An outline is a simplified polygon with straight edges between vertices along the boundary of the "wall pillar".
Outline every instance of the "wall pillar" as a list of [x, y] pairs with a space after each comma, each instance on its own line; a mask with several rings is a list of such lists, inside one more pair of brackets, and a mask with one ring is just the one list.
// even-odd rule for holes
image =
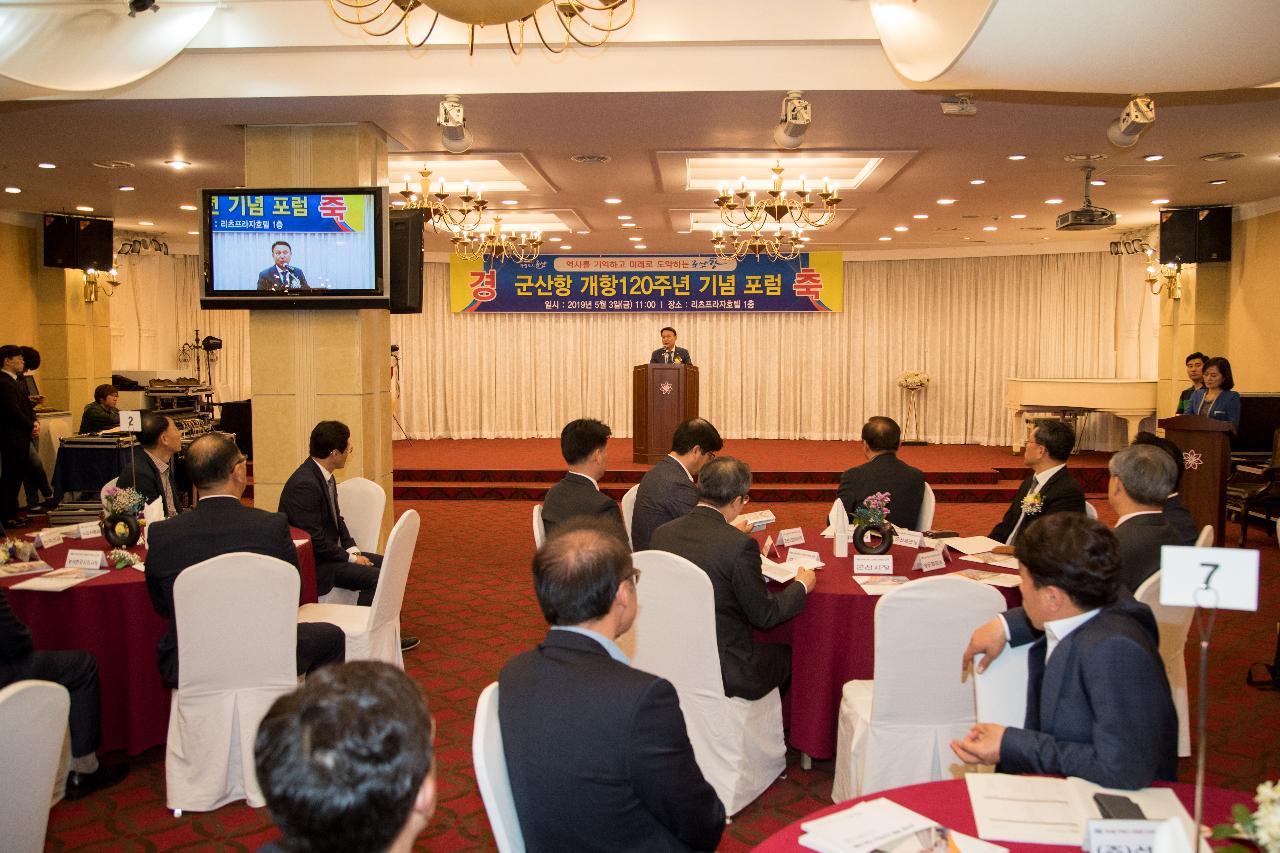
[[39, 266], [36, 278], [36, 315], [41, 364], [36, 376], [41, 391], [50, 406], [71, 411], [73, 428], [78, 426], [80, 413], [85, 405], [93, 401], [93, 391], [97, 386], [111, 381], [111, 352], [110, 297], [100, 292], [97, 302], [84, 302], [84, 274], [82, 270], [51, 268]]

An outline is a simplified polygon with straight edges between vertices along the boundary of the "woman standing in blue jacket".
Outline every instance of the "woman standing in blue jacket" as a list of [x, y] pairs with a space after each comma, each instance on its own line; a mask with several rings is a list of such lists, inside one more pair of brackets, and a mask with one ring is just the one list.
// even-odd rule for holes
[[1198, 389], [1191, 395], [1188, 414], [1198, 415], [1229, 422], [1238, 430], [1239, 426], [1241, 406], [1240, 395], [1232, 389], [1234, 385], [1230, 363], [1225, 357], [1214, 357], [1205, 362], [1203, 373], [1204, 387]]

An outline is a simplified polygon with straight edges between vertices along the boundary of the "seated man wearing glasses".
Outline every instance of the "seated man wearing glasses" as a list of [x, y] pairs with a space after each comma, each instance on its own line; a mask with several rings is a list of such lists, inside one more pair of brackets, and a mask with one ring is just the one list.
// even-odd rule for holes
[[761, 698], [777, 687], [784, 693], [790, 685], [791, 649], [785, 645], [755, 643], [751, 629], [767, 630], [797, 615], [804, 609], [807, 593], [817, 585], [814, 570], [801, 567], [794, 582], [776, 596], [770, 592], [761, 571], [760, 545], [751, 536], [732, 525], [746, 505], [752, 480], [749, 465], [732, 457], [722, 457], [707, 464], [700, 473], [698, 485], [699, 504], [687, 515], [660, 526], [650, 541], [651, 549], [666, 551], [688, 559], [709, 575], [714, 591], [717, 642], [725, 691], [728, 697]]

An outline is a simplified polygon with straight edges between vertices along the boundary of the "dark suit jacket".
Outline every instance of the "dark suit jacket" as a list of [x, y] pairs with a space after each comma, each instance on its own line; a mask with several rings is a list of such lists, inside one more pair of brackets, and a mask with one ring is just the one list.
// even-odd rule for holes
[[[1018, 533], [1035, 519], [1059, 512], [1085, 512], [1085, 500], [1083, 491], [1068, 468], [1063, 468], [1053, 475], [1040, 491], [1043, 498], [1043, 509], [1037, 516], [1027, 519]], [[1034, 476], [1028, 476], [1018, 490], [1001, 522], [994, 527], [989, 536], [1003, 544], [1017, 524], [1021, 513], [1021, 501], [1029, 492], [1034, 481]]]
[[729, 524], [717, 509], [699, 505], [683, 517], [665, 524], [654, 533], [650, 543], [652, 549], [666, 551], [688, 559], [707, 573], [711, 580], [714, 592], [717, 642], [725, 691], [729, 697], [759, 698], [778, 685], [768, 682], [755, 667], [756, 646], [751, 628], [767, 630], [793, 617], [804, 609], [806, 596], [803, 585], [794, 582], [776, 596], [771, 593], [761, 572], [761, 554], [756, 540]]
[[15, 679], [18, 667], [15, 665], [27, 659], [32, 654], [33, 648], [32, 638], [28, 628], [12, 611], [8, 603], [6, 592], [0, 588], [0, 687], [6, 686]]
[[668, 454], [643, 476], [637, 491], [632, 520], [632, 540], [635, 552], [650, 548], [650, 539], [656, 529], [667, 522], [685, 515], [697, 505], [697, 489], [680, 463]]
[[279, 511], [285, 514], [290, 524], [307, 532], [311, 537], [316, 562], [317, 590], [322, 596], [333, 588], [334, 565], [349, 562], [349, 554], [346, 549], [356, 544], [342, 517], [340, 507], [333, 507], [325, 477], [317, 464], [309, 457], [290, 476], [284, 486], [279, 499]]
[[1114, 533], [1119, 543], [1124, 584], [1131, 593], [1135, 593], [1140, 585], [1160, 568], [1161, 546], [1187, 544], [1177, 530], [1167, 523], [1162, 513], [1151, 513], [1130, 518], [1115, 528]]
[[297, 555], [285, 515], [244, 506], [238, 499], [230, 497], [211, 497], [201, 501], [190, 511], [151, 526], [149, 531], [145, 578], [153, 605], [159, 614], [169, 620], [168, 630], [158, 643], [157, 654], [160, 671], [167, 687], [176, 688], [178, 680], [177, 630], [174, 621], [173, 586], [178, 575], [187, 568], [212, 557], [234, 552], [250, 552], [278, 558], [298, 567]]
[[1166, 499], [1163, 508], [1164, 520], [1178, 532], [1180, 540], [1177, 544], [1188, 546], [1193, 545], [1198, 535], [1199, 530], [1192, 515], [1177, 493]]
[[864, 464], [846, 470], [841, 477], [838, 494], [847, 512], [852, 513], [868, 497], [877, 492], [890, 492], [889, 520], [898, 526], [916, 531], [923, 497], [925, 481], [923, 472], [903, 462], [893, 453], [885, 453], [869, 460]]
[[1000, 772], [1078, 776], [1107, 787], [1134, 789], [1148, 786], [1155, 780], [1175, 780], [1177, 775], [1177, 719], [1158, 645], [1158, 628], [1150, 609], [1122, 591], [1121, 597], [1063, 639], [1045, 665], [1046, 640], [1028, 622], [1022, 607], [1006, 613], [1013, 646], [1035, 641], [1030, 652], [1026, 727], [1005, 729], [1000, 750]]
[[[674, 361], [671, 363], [682, 363], [688, 365], [693, 364], [688, 350], [677, 346], [678, 347], [674, 347], [673, 359], [679, 359], [679, 362]], [[661, 347], [652, 352], [650, 363], [666, 363], [665, 348]]]
[[499, 677], [499, 720], [512, 791], [526, 847], [532, 853], [575, 851], [671, 851], [714, 850], [724, 830], [724, 808], [696, 764], [675, 689], [669, 682], [615, 661], [595, 639], [571, 632], [552, 630], [537, 648], [515, 657], [504, 666]]
[[110, 407], [96, 401], [85, 405], [83, 411], [78, 430], [81, 434], [101, 431], [119, 426], [119, 410], [115, 407]]
[[542, 516], [546, 534], [550, 536], [554, 527], [572, 518], [583, 516], [603, 518], [615, 523], [623, 530], [622, 520], [618, 504], [602, 492], [586, 477], [570, 472], [561, 481], [549, 489], [544, 499]]
[[[133, 453], [133, 465], [125, 468], [117, 480], [117, 487], [122, 488], [132, 487], [137, 489], [148, 503], [162, 497], [164, 493], [159, 470], [151, 456], [141, 447], [135, 447]], [[175, 456], [170, 461], [169, 468], [164, 476], [168, 479], [175, 504], [179, 499], [179, 492], [175, 476], [176, 464], [179, 458]], [[170, 514], [167, 505], [165, 514]], [[175, 513], [178, 507], [174, 506]]]
[[35, 418], [32, 405], [23, 385], [8, 374], [0, 370], [0, 448], [15, 456], [19, 454], [26, 455], [32, 439], [32, 431], [35, 425]]
[[[274, 265], [260, 272], [257, 283], [257, 290], [271, 290], [281, 288], [310, 289], [303, 272], [300, 268], [290, 265], [285, 266], [288, 273], [282, 272]], [[292, 281], [287, 273], [292, 274]]]

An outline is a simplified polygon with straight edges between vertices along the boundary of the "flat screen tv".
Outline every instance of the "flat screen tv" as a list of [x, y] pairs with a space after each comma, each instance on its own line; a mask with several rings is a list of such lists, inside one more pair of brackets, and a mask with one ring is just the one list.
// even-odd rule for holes
[[202, 253], [204, 264], [204, 288], [200, 307], [207, 309], [234, 308], [387, 308], [389, 299], [386, 271], [388, 198], [385, 187], [358, 187], [354, 188], [206, 189], [202, 191]]

